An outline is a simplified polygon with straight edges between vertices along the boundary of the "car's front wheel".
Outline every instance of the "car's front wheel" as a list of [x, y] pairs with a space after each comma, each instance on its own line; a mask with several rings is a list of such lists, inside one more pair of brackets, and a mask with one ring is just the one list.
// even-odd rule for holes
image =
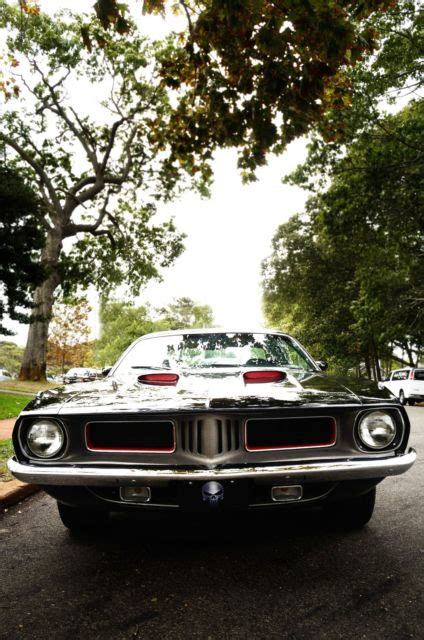
[[77, 507], [74, 507], [58, 502], [58, 509], [61, 520], [65, 527], [75, 532], [81, 532], [98, 530], [107, 525], [109, 518], [109, 513], [106, 511], [101, 511], [85, 509]]
[[324, 513], [327, 520], [332, 525], [338, 529], [346, 530], [359, 529], [366, 525], [371, 518], [374, 510], [376, 493], [376, 489], [374, 487], [372, 490], [357, 497], [342, 501], [328, 504], [324, 508]]

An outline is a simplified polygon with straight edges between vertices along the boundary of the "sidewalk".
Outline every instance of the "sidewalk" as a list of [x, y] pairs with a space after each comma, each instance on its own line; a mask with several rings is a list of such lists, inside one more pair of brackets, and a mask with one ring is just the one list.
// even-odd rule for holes
[[[38, 486], [34, 485], [29, 485], [17, 480], [13, 480], [6, 482], [0, 482], [0, 510], [8, 507], [26, 498], [39, 490]], [[11, 419], [0, 420], [0, 441], [11, 437], [13, 428], [16, 418]]]
[[11, 437], [12, 432], [14, 424], [15, 424], [16, 418], [11, 419], [1, 420], [0, 421], [0, 440], [3, 440]]

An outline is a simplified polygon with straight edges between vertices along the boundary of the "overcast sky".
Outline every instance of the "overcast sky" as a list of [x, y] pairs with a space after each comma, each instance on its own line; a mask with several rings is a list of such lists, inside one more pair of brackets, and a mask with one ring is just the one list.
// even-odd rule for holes
[[[305, 193], [299, 189], [281, 184], [281, 177], [305, 158], [305, 141], [299, 140], [292, 144], [283, 156], [270, 158], [267, 166], [258, 171], [258, 182], [243, 186], [236, 165], [236, 153], [230, 149], [217, 152], [214, 164], [215, 177], [211, 198], [206, 200], [193, 193], [188, 193], [173, 203], [159, 206], [160, 215], [174, 216], [177, 228], [186, 234], [185, 251], [172, 267], [163, 272], [163, 282], [149, 284], [136, 301], [140, 303], [149, 303], [155, 306], [165, 306], [175, 297], [188, 296], [201, 303], [207, 303], [213, 308], [217, 325], [263, 325], [260, 280], [261, 261], [270, 253], [271, 239], [278, 225], [284, 222], [294, 213], [302, 209], [306, 198]], [[143, 17], [138, 23], [151, 37], [160, 37], [166, 34], [170, 24], [177, 25], [174, 18], [166, 21], [159, 17]], [[60, 8], [68, 8], [77, 11], [84, 10], [93, 3], [87, 0], [40, 0], [42, 10], [52, 13]], [[14, 326], [17, 334], [13, 339], [20, 344], [25, 344], [27, 328]], [[132, 1], [133, 13], [141, 14], [141, 3]], [[97, 322], [93, 321], [93, 325], [97, 331]]]

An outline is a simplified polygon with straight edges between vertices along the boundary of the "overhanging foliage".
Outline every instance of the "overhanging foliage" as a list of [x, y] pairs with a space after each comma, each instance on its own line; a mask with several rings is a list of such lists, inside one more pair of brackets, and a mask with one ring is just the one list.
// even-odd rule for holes
[[424, 340], [423, 286], [424, 276], [424, 150], [422, 146], [422, 132], [424, 124], [424, 101], [419, 101], [383, 121], [384, 129], [380, 127], [363, 134], [349, 146], [346, 156], [333, 166], [330, 187], [309, 199], [304, 216], [297, 216], [279, 228], [273, 242], [273, 251], [264, 268], [264, 295], [266, 314], [270, 322], [294, 331], [313, 351], [333, 360], [340, 368], [353, 367], [365, 362], [375, 378], [380, 376], [379, 365], [383, 357], [390, 357], [394, 348], [399, 347], [407, 353], [411, 365], [415, 363]]

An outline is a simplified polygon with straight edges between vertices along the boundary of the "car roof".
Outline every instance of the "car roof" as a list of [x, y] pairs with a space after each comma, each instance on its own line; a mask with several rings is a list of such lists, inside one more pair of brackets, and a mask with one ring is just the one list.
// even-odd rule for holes
[[240, 333], [261, 333], [266, 334], [289, 335], [278, 330], [264, 328], [262, 327], [247, 328], [233, 327], [207, 327], [205, 328], [189, 329], [181, 328], [183, 329], [165, 331], [155, 332], [143, 335], [138, 339], [141, 340], [147, 338], [167, 336], [178, 335], [184, 334], [185, 335], [196, 335], [216, 333], [216, 334], [227, 333], [231, 334]]

